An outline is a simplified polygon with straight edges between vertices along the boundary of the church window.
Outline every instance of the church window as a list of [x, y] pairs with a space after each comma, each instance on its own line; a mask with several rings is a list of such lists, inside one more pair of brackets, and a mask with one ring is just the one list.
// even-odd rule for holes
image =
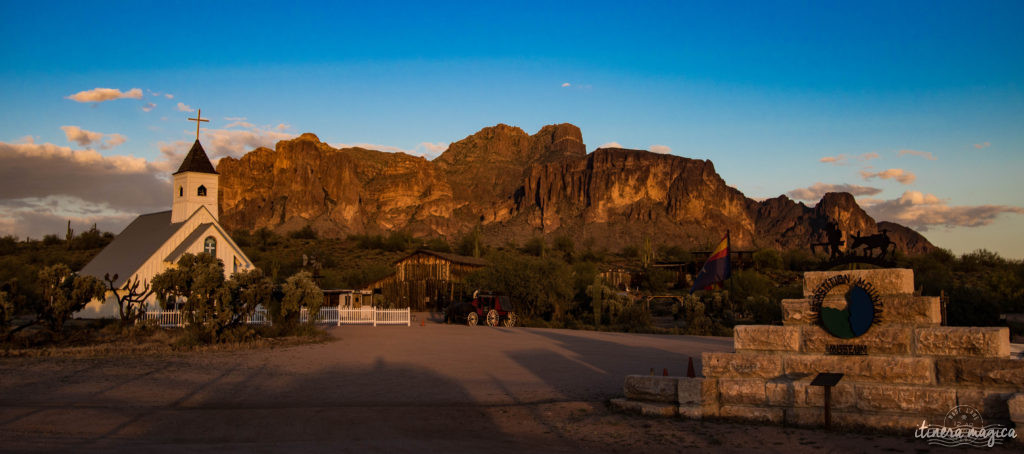
[[240, 263], [237, 256], [233, 257], [233, 272], [236, 273], [240, 270], [239, 269]]
[[204, 246], [204, 252], [216, 256], [216, 239], [211, 236], [205, 239]]
[[183, 187], [179, 186], [179, 197], [182, 197], [183, 195]]
[[206, 196], [207, 194], [207, 190], [205, 186], [204, 185], [200, 185], [198, 188], [197, 193], [198, 196]]

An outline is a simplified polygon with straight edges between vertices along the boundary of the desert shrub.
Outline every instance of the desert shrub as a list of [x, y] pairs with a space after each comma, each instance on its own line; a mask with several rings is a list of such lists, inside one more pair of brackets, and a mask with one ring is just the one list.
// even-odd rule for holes
[[783, 269], [785, 265], [782, 254], [773, 249], [763, 249], [756, 251], [753, 255], [753, 262], [757, 270], [774, 270]]
[[782, 253], [782, 259], [787, 269], [795, 271], [806, 271], [813, 270], [817, 264], [817, 260], [807, 251], [800, 249], [789, 249]]
[[310, 225], [307, 225], [302, 228], [291, 232], [288, 234], [289, 238], [295, 239], [299, 239], [314, 240], [319, 239], [317, 234]]
[[239, 331], [234, 328], [242, 325], [248, 315], [252, 314], [257, 305], [270, 303], [273, 292], [273, 283], [259, 270], [242, 271], [234, 274], [229, 281], [224, 278], [224, 264], [210, 254], [202, 253], [197, 255], [185, 254], [179, 260], [176, 267], [167, 269], [152, 278], [151, 284], [159, 302], [165, 307], [172, 297], [185, 300], [182, 311], [186, 321], [186, 340], [207, 343], [231, 341]]
[[428, 250], [445, 253], [452, 252], [452, 248], [444, 238], [436, 237], [428, 239], [424, 247]]
[[309, 323], [314, 324], [324, 299], [322, 291], [314, 282], [310, 273], [306, 272], [299, 272], [287, 279], [281, 289], [282, 297], [275, 323], [279, 320], [283, 326], [294, 328], [298, 324], [300, 313], [303, 307], [307, 308], [309, 316]]
[[17, 238], [11, 235], [6, 235], [4, 236], [0, 236], [0, 255], [8, 255], [17, 252], [18, 242]]
[[0, 337], [5, 339], [14, 317], [14, 313], [15, 309], [14, 304], [7, 292], [0, 290]]
[[668, 261], [685, 261], [690, 259], [690, 254], [684, 247], [677, 245], [664, 245], [659, 248], [658, 256]]
[[416, 240], [409, 233], [397, 231], [396, 232], [392, 232], [383, 240], [382, 249], [388, 251], [405, 251], [414, 248], [416, 244]]
[[524, 245], [522, 251], [527, 254], [534, 255], [532, 256], [540, 257], [544, 256], [546, 251], [547, 247], [546, 243], [543, 237], [535, 236], [529, 239]]
[[509, 295], [517, 307], [517, 311], [529, 318], [542, 318], [558, 321], [564, 320], [575, 307], [572, 283], [572, 268], [558, 258], [541, 258], [501, 252], [487, 256], [491, 266], [483, 268], [466, 277], [470, 288], [494, 291]]
[[58, 264], [43, 268], [39, 273], [38, 277], [43, 291], [42, 299], [37, 306], [38, 320], [49, 328], [51, 332], [58, 334], [62, 333], [65, 322], [76, 312], [82, 310], [92, 299], [103, 299], [106, 288], [96, 277], [73, 274], [67, 265]]
[[557, 251], [561, 253], [566, 261], [572, 262], [575, 251], [575, 244], [572, 238], [566, 235], [562, 235], [555, 238], [553, 242], [553, 248]]
[[684, 297], [679, 312], [679, 318], [682, 322], [684, 334], [692, 335], [711, 335], [713, 331], [713, 323], [706, 313], [706, 305], [696, 296], [691, 294]]
[[659, 293], [664, 292], [675, 284], [676, 277], [676, 273], [668, 269], [651, 266], [647, 268], [643, 271], [639, 285], [639, 289], [654, 293]]

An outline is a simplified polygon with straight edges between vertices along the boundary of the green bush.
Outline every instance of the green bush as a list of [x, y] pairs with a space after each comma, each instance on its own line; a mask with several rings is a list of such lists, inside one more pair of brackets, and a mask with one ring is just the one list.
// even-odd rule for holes
[[289, 233], [288, 236], [293, 239], [297, 239], [314, 240], [319, 239], [317, 234], [310, 225], [307, 225], [302, 228]]
[[774, 270], [783, 269], [785, 265], [782, 255], [777, 250], [771, 249], [762, 249], [757, 251], [753, 255], [753, 261], [757, 269], [762, 270]]

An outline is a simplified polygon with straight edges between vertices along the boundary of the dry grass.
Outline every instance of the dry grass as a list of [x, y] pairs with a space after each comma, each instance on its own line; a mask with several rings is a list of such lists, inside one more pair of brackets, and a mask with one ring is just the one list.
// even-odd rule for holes
[[294, 336], [270, 337], [258, 337], [242, 342], [230, 342], [202, 345], [182, 341], [186, 336], [182, 329], [131, 329], [123, 330], [112, 324], [97, 330], [77, 331], [68, 336], [61, 342], [38, 345], [22, 345], [0, 344], [0, 357], [13, 358], [43, 358], [48, 357], [71, 358], [93, 358], [119, 356], [166, 355], [190, 352], [219, 352], [245, 350], [271, 349], [326, 342], [333, 338], [328, 333], [320, 329], [307, 329]]

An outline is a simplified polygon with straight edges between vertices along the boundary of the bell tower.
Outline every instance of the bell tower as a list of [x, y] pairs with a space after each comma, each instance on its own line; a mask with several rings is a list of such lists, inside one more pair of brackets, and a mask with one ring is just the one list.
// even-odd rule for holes
[[206, 206], [215, 219], [219, 219], [218, 206], [219, 177], [198, 139], [200, 122], [208, 121], [200, 116], [188, 119], [197, 122], [197, 135], [196, 140], [178, 170], [173, 175], [172, 198], [172, 212], [171, 223], [185, 222], [198, 208]]

